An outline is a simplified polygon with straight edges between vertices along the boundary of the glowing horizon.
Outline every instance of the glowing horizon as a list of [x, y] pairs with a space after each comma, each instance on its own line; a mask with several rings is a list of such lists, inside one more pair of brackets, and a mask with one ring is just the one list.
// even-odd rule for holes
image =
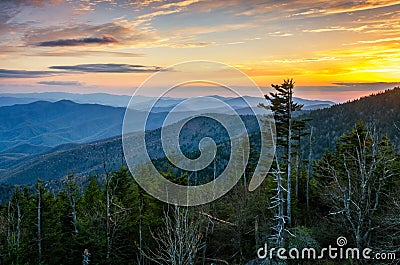
[[153, 0], [141, 1], [87, 0], [67, 1], [36, 1], [2, 1], [0, 15], [0, 93], [58, 91], [62, 92], [85, 93], [103, 92], [113, 94], [129, 94], [154, 72], [174, 64], [191, 60], [211, 60], [234, 66], [248, 75], [263, 89], [267, 90], [271, 83], [277, 84], [288, 78], [293, 78], [297, 84], [296, 96], [313, 99], [330, 100], [341, 102], [400, 85], [400, 17], [400, 1], [377, 0], [373, 1], [334, 1], [320, 0], [312, 2], [295, 0], [287, 1], [233, 1], [185, 0], [169, 1]]

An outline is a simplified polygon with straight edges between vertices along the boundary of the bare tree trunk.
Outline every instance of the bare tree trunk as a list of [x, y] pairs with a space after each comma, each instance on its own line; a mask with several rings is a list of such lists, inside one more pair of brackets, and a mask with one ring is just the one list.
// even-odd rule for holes
[[203, 249], [202, 258], [202, 265], [205, 265], [206, 263], [207, 244], [207, 240], [208, 236], [209, 227], [211, 220], [209, 216], [207, 219], [207, 224], [205, 233]]
[[139, 256], [138, 264], [141, 265], [142, 265], [144, 260], [143, 261], [142, 246], [142, 216], [143, 204], [143, 200], [140, 196], [139, 205], [139, 253], [140, 251]]
[[296, 155], [296, 167], [295, 182], [295, 197], [297, 201], [298, 199], [298, 191], [299, 175], [299, 158], [297, 154]]
[[75, 207], [75, 202], [73, 198], [72, 197], [71, 208], [71, 212], [73, 221], [74, 231], [75, 235], [78, 235], [77, 220], [76, 212]]
[[21, 216], [20, 203], [18, 198], [17, 203], [17, 245], [19, 248], [20, 244], [21, 228], [21, 221], [22, 217]]
[[257, 250], [259, 246], [259, 226], [258, 221], [259, 223], [259, 219], [258, 214], [255, 218], [255, 223], [254, 227], [255, 231], [255, 243]]
[[297, 144], [296, 161], [296, 198], [298, 201], [299, 197], [299, 182], [301, 166], [301, 129], [298, 129], [298, 135], [299, 139]]
[[307, 211], [309, 208], [309, 187], [310, 181], [311, 169], [312, 151], [312, 143], [313, 127], [311, 127], [310, 134], [309, 150], [308, 165], [308, 169], [306, 183], [306, 205]]
[[276, 218], [278, 222], [277, 225], [277, 231], [276, 238], [277, 238], [276, 242], [277, 246], [282, 246], [284, 241], [285, 220], [284, 211], [284, 206], [283, 191], [281, 174], [278, 167], [276, 176], [277, 190], [277, 206], [278, 212]]
[[107, 247], [106, 256], [107, 261], [110, 265], [113, 258], [112, 256], [114, 247], [114, 243], [117, 239], [117, 233], [122, 222], [119, 218], [120, 215], [125, 215], [132, 209], [126, 208], [122, 206], [117, 204], [114, 199], [115, 192], [118, 186], [118, 179], [113, 185], [112, 181], [114, 175], [109, 173], [107, 170], [105, 162], [103, 162], [104, 169], [106, 176], [105, 180], [106, 192], [106, 249]]
[[106, 181], [106, 249], [107, 247], [106, 257], [107, 261], [109, 261], [111, 254], [111, 249], [112, 245], [111, 240], [111, 208], [111, 203], [109, 186], [111, 179], [109, 172], [107, 170], [105, 161], [103, 161], [103, 165], [106, 176], [105, 183]]
[[39, 186], [38, 189], [38, 203], [37, 212], [38, 218], [37, 225], [37, 229], [38, 247], [38, 257], [39, 263], [41, 262], [42, 258], [42, 249], [41, 226], [41, 190]]
[[72, 183], [70, 182], [71, 181], [68, 176], [67, 179], [67, 181], [69, 181], [67, 184], [68, 185], [67, 189], [68, 193], [69, 205], [70, 203], [71, 210], [72, 222], [74, 227], [74, 231], [75, 235], [78, 235], [77, 221], [76, 206], [75, 200], [72, 188]]
[[158, 245], [158, 249], [155, 251], [149, 249], [149, 254], [143, 253], [144, 255], [155, 263], [164, 265], [195, 265], [196, 257], [200, 250], [203, 246], [202, 242], [201, 223], [200, 218], [189, 220], [188, 213], [188, 208], [181, 208], [175, 205], [172, 214], [165, 212], [163, 220], [164, 222], [164, 227], [156, 234], [152, 234]]
[[337, 217], [341, 222], [345, 221], [349, 224], [350, 230], [353, 234], [357, 248], [361, 249], [370, 245], [371, 234], [374, 230], [382, 228], [380, 224], [376, 222], [376, 218], [381, 218], [382, 213], [378, 212], [381, 196], [385, 196], [390, 197], [382, 191], [383, 186], [387, 184], [387, 181], [395, 177], [397, 173], [391, 168], [390, 164], [394, 162], [396, 158], [395, 156], [387, 155], [378, 149], [378, 142], [373, 137], [368, 130], [363, 137], [357, 130], [354, 135], [358, 138], [358, 142], [354, 148], [354, 153], [342, 153], [341, 157], [344, 170], [344, 174], [327, 160], [321, 166], [326, 173], [326, 176], [333, 179], [332, 185], [328, 188], [329, 190], [328, 197], [334, 210], [330, 214]]
[[109, 260], [111, 252], [111, 227], [110, 220], [111, 216], [110, 209], [110, 197], [108, 181], [107, 179], [106, 194], [106, 233], [106, 237], [107, 243], [106, 241], [107, 249], [106, 259]]
[[8, 204], [8, 211], [7, 209], [8, 214], [6, 215], [8, 215], [7, 220], [8, 225], [7, 228], [7, 242], [9, 246], [11, 243], [11, 222], [12, 224], [11, 217], [11, 201], [9, 201]]
[[[245, 198], [247, 194], [247, 185], [246, 170], [246, 166], [245, 169], [243, 173], [244, 183], [244, 188], [245, 194], [244, 192], [245, 196], [244, 194]], [[245, 149], [243, 146], [242, 155], [242, 165], [245, 165], [246, 164], [245, 159]]]
[[[272, 203], [273, 205], [269, 208], [276, 208], [277, 212], [274, 218], [275, 222], [276, 220], [276, 225], [273, 227], [274, 233], [272, 237], [275, 241], [276, 246], [279, 247], [283, 246], [285, 234], [284, 235], [285, 230], [285, 226], [284, 203], [284, 194], [283, 196], [284, 189], [282, 185], [282, 177], [280, 169], [279, 160], [278, 162], [278, 157], [276, 154], [275, 158], [276, 166], [276, 170], [273, 174], [275, 175], [275, 181], [277, 185], [276, 191], [277, 191], [276, 195], [272, 197]], [[272, 138], [273, 145], [275, 145], [273, 136]], [[272, 134], [272, 129], [271, 132]]]
[[292, 142], [291, 144], [292, 136], [292, 95], [293, 91], [292, 86], [289, 88], [289, 92], [288, 113], [288, 125], [287, 146], [288, 144], [287, 153], [287, 218], [289, 226], [291, 225], [291, 162]]

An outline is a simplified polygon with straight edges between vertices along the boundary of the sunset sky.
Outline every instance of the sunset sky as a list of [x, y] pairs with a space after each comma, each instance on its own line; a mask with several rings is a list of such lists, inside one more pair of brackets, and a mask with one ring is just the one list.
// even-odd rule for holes
[[296, 96], [313, 99], [326, 99], [340, 102], [398, 85], [400, 80], [400, 1], [335, 1], [327, 0], [305, 1], [245, 1], [185, 0], [171, 1], [155, 0], [133, 1], [102, 0], [90, 1], [80, 0], [59, 1], [19, 0], [13, 1], [1, 0], [0, 5], [0, 91], [9, 93], [55, 91], [82, 93], [104, 92], [114, 94], [132, 94], [135, 88], [153, 73], [165, 67], [188, 60], [211, 60], [234, 66], [247, 74], [264, 90], [272, 83], [281, 83], [284, 78], [293, 78], [297, 85]]

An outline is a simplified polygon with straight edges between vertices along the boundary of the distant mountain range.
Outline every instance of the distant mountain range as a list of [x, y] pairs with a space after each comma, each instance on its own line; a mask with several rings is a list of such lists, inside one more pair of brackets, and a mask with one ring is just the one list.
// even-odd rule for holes
[[[58, 145], [69, 143], [85, 143], [103, 139], [121, 134], [122, 122], [125, 110], [124, 108], [114, 106], [126, 106], [130, 100], [130, 96], [122, 96], [98, 93], [94, 94], [75, 94], [55, 92], [48, 92], [44, 93], [10, 94], [0, 94], [0, 118], [0, 168], [7, 166], [13, 161], [29, 155], [46, 152]], [[186, 99], [180, 98], [161, 98], [151, 110], [152, 115], [147, 124], [147, 129], [154, 129], [160, 127], [166, 115], [178, 104]], [[176, 122], [201, 110], [216, 113], [225, 113], [225, 109], [216, 107], [215, 103], [206, 98], [201, 98], [178, 112], [174, 112], [172, 122]], [[218, 99], [232, 107], [241, 115], [253, 114], [247, 103], [254, 107], [265, 100], [261, 98], [248, 97], [240, 98], [226, 98], [218, 96], [210, 96]], [[142, 96], [135, 96], [136, 105], [130, 106], [136, 113], [137, 120], [147, 114], [143, 109], [150, 109], [149, 105], [154, 99]], [[322, 107], [331, 106], [333, 102], [313, 100], [296, 99], [299, 103], [304, 104], [304, 109], [312, 109], [316, 107]], [[141, 130], [140, 125], [133, 120], [133, 131]]]
[[[104, 161], [110, 170], [119, 168], [123, 162], [121, 140], [120, 136], [104, 140], [100, 140], [87, 144], [83, 143], [79, 144], [69, 143], [53, 148], [42, 154], [31, 155], [16, 159], [0, 170], [0, 183], [31, 183], [36, 181], [36, 177], [40, 177], [45, 180], [52, 180], [62, 178], [69, 172], [79, 175], [87, 175], [103, 172], [102, 166]], [[378, 133], [388, 135], [399, 149], [400, 143], [400, 112], [398, 105], [400, 101], [400, 89], [394, 89], [381, 94], [371, 96], [325, 109], [310, 111], [301, 114], [299, 118], [311, 118], [309, 125], [314, 127], [313, 138], [313, 148], [314, 156], [319, 156], [327, 149], [333, 148], [335, 143], [338, 138], [353, 127], [356, 121], [361, 120], [374, 127]], [[47, 111], [46, 121], [53, 120], [65, 125], [59, 128], [67, 128], [65, 123], [75, 128], [82, 128], [81, 133], [87, 134], [87, 139], [94, 139], [98, 136], [88, 137], [95, 132], [99, 133], [99, 137], [103, 137], [110, 133], [116, 132], [121, 129], [110, 129], [121, 126], [120, 122], [123, 114], [123, 109], [96, 105], [82, 105], [67, 101], [56, 102], [56, 103], [41, 102], [25, 105], [13, 106], [21, 109], [12, 121], [5, 123], [8, 119], [2, 114], [1, 125], [6, 124], [9, 129], [23, 121], [28, 121], [27, 117], [22, 116], [30, 114], [37, 119], [41, 116], [27, 109], [44, 104], [40, 107], [58, 106], [60, 112], [64, 115], [62, 120], [56, 118], [61, 116], [54, 111]], [[216, 125], [200, 120], [201, 124], [189, 127], [187, 131], [183, 133], [184, 137], [181, 147], [187, 151], [197, 150], [197, 142], [205, 135], [200, 132], [213, 132], [212, 136], [219, 142], [226, 140]], [[155, 158], [159, 158], [163, 156], [159, 151], [160, 144], [157, 140], [161, 131], [156, 128], [158, 124], [154, 124], [154, 128], [148, 132], [152, 143], [150, 150]], [[257, 128], [249, 115], [247, 120], [250, 131]], [[85, 110], [68, 115], [66, 109], [82, 108]], [[153, 113], [157, 119], [162, 121], [164, 113]], [[107, 112], [112, 113], [116, 119], [102, 117]], [[33, 132], [29, 130], [22, 130], [19, 134], [28, 135]], [[92, 124], [89, 126], [79, 127], [80, 122]], [[70, 132], [67, 135], [70, 141], [75, 134]], [[2, 128], [2, 139], [7, 136]], [[66, 132], [63, 130], [51, 128], [57, 132]], [[4, 112], [6, 108], [0, 108], [0, 113]], [[36, 124], [43, 124], [36, 120]], [[35, 124], [30, 120], [30, 125]], [[100, 120], [96, 119], [101, 116]]]
[[125, 109], [99, 105], [87, 104], [79, 104], [69, 101], [64, 100], [54, 103], [43, 101], [37, 101], [33, 103], [0, 107], [0, 168], [5, 168], [13, 161], [34, 154], [45, 152], [56, 146], [73, 142], [78, 143], [89, 142], [107, 138], [121, 134], [121, 129], [123, 117]]
[[[127, 104], [131, 97], [105, 94], [76, 94], [52, 92], [46, 93], [12, 94], [0, 94], [0, 105], [10, 105], [0, 107], [0, 182], [19, 183], [30, 183], [37, 175], [46, 180], [56, 179], [65, 175], [70, 171], [79, 175], [89, 174], [101, 171], [103, 159], [112, 168], [118, 168], [122, 163], [120, 138], [125, 108], [115, 106]], [[180, 98], [164, 98], [158, 101], [150, 114], [143, 111], [153, 99], [139, 96], [137, 103], [132, 109], [135, 119], [128, 122], [133, 132], [143, 129], [137, 121], [146, 116], [150, 115], [145, 128], [151, 133], [161, 127], [166, 116], [175, 106], [184, 100]], [[168, 126], [189, 117], [199, 111], [224, 114], [224, 109], [217, 107], [206, 99], [200, 100], [179, 112], [174, 112]], [[243, 98], [227, 98], [216, 96], [211, 96], [227, 103], [241, 115], [253, 114]], [[297, 103], [304, 104], [306, 110], [317, 106], [321, 107], [330, 106], [335, 103], [327, 101], [296, 99]], [[244, 97], [251, 106], [257, 106], [263, 99]], [[189, 142], [185, 148], [190, 151], [194, 144]], [[215, 125], [204, 124], [206, 129], [213, 129]], [[198, 136], [202, 126], [192, 133]], [[69, 100], [58, 100], [62, 98], [68, 98]], [[249, 126], [251, 130], [256, 128]], [[220, 141], [226, 140], [221, 137]]]
[[90, 104], [97, 104], [118, 107], [126, 107], [130, 100], [130, 96], [120, 95], [115, 95], [103, 93], [82, 94], [78, 94], [61, 92], [46, 92], [42, 93], [0, 93], [0, 106], [10, 106], [16, 104], [22, 104], [31, 103], [37, 101], [45, 101], [54, 102], [62, 100], [68, 100], [73, 101], [77, 103]]
[[[95, 104], [80, 104], [66, 100], [56, 102], [38, 101], [27, 104], [19, 104], [11, 106], [0, 107], [0, 169], [7, 168], [20, 159], [31, 155], [48, 152], [57, 146], [64, 149], [72, 143], [87, 143], [100, 140], [105, 139], [122, 134], [122, 125], [125, 112], [125, 108], [114, 107]], [[146, 129], [151, 130], [161, 127], [168, 112], [153, 112], [146, 125]], [[144, 129], [138, 121], [149, 113], [133, 110], [132, 116], [136, 118], [128, 123], [132, 131], [139, 131]], [[181, 120], [191, 114], [191, 112], [179, 112], [172, 115], [171, 123]]]
[[[37, 176], [46, 181], [59, 179], [64, 177], [69, 173], [73, 173], [76, 175], [83, 175], [100, 174], [104, 173], [103, 163], [106, 163], [108, 170], [118, 169], [124, 162], [122, 155], [122, 145], [121, 136], [119, 136], [86, 144], [69, 144], [60, 146], [42, 154], [38, 154], [23, 158], [16, 161], [0, 171], [0, 183], [19, 184], [32, 184], [36, 181]], [[200, 140], [206, 136], [212, 138], [217, 144], [229, 140], [228, 136], [219, 123], [208, 118], [200, 117], [191, 121], [191, 124], [184, 126], [180, 133], [179, 139], [181, 150], [185, 153], [196, 151]], [[160, 129], [149, 130], [146, 134], [147, 150], [152, 159], [157, 159], [164, 158], [165, 155], [162, 149]], [[256, 119], [252, 116], [247, 115], [242, 117], [247, 129], [250, 133], [256, 131], [258, 127]], [[134, 146], [141, 139], [139, 133], [133, 133], [129, 135], [130, 141]], [[138, 166], [143, 160], [143, 156], [139, 155], [133, 159]], [[183, 120], [170, 126], [180, 128], [186, 121]], [[166, 137], [175, 137], [173, 134]]]
[[[0, 106], [10, 106], [16, 104], [26, 104], [41, 100], [44, 101], [54, 102], [62, 100], [69, 100], [77, 103], [92, 104], [98, 104], [116, 107], [126, 107], [131, 99], [131, 96], [123, 95], [115, 95], [104, 93], [78, 94], [59, 92], [45, 92], [43, 93], [0, 93]], [[324, 108], [334, 105], [335, 103], [331, 101], [315, 100], [309, 100], [295, 97], [293, 101], [304, 105], [305, 110]], [[157, 104], [160, 108], [173, 106], [184, 100], [186, 98], [164, 98]], [[151, 98], [143, 96], [136, 96], [137, 102], [145, 104], [152, 100]], [[216, 96], [212, 96], [220, 99], [224, 101], [235, 100], [234, 98], [227, 98]], [[140, 109], [143, 105], [140, 104], [134, 107]]]
[[[98, 105], [87, 105], [78, 104], [68, 101], [63, 101], [54, 103], [41, 102], [25, 105], [14, 106], [9, 109], [0, 107], [1, 127], [1, 139], [11, 139], [18, 140], [28, 135], [33, 135], [34, 130], [23, 129], [17, 125], [26, 121], [25, 127], [35, 125], [39, 128], [49, 129], [52, 133], [44, 134], [49, 137], [39, 137], [42, 142], [49, 138], [54, 139], [54, 132], [64, 133], [64, 140], [73, 141], [78, 133], [66, 129], [71, 128], [80, 131], [82, 139], [93, 140], [97, 137], [103, 137], [117, 133], [120, 129], [124, 108], [115, 108]], [[7, 166], [3, 165], [0, 171], [0, 183], [33, 183], [38, 176], [46, 180], [52, 180], [61, 178], [69, 172], [79, 175], [88, 175], [96, 173], [102, 173], [102, 166], [105, 161], [110, 170], [119, 168], [123, 162], [121, 138], [117, 136], [109, 139], [96, 141], [88, 144], [83, 143], [79, 144], [67, 143], [49, 150], [42, 154], [37, 154], [18, 158]], [[399, 149], [400, 141], [400, 110], [398, 103], [400, 99], [400, 89], [394, 89], [381, 94], [371, 96], [354, 101], [333, 106], [329, 108], [304, 112], [299, 118], [311, 118], [309, 125], [314, 127], [313, 138], [313, 148], [314, 156], [318, 156], [327, 149], [332, 148], [338, 138], [353, 127], [356, 121], [363, 120], [370, 126], [374, 126], [378, 133], [388, 135]], [[189, 127], [184, 134], [183, 147], [186, 151], [196, 150], [197, 146], [196, 141], [202, 138], [202, 130], [213, 132], [212, 136], [219, 142], [226, 140], [216, 126], [201, 120], [201, 125]], [[155, 158], [160, 158], [163, 154], [159, 152], [160, 145], [157, 141], [161, 130], [155, 128], [161, 124], [156, 122], [153, 129], [148, 132], [153, 142], [150, 149]], [[256, 129], [255, 123], [251, 121], [251, 116], [244, 116], [248, 118], [248, 127], [252, 130]], [[33, 111], [35, 106], [40, 106], [46, 118], [41, 117], [40, 112]], [[5, 132], [4, 128], [8, 128], [12, 132], [18, 135], [12, 138]], [[14, 107], [21, 110], [14, 112], [14, 117], [10, 119], [11, 112], [4, 114], [8, 110], [13, 110]], [[166, 113], [160, 112], [151, 115], [160, 115], [155, 120], [162, 120]], [[50, 124], [59, 124], [58, 129], [49, 125], [48, 121], [56, 121]], [[81, 109], [80, 111], [68, 113], [73, 108]], [[22, 144], [16, 149], [24, 149], [24, 145]], [[46, 128], [45, 123], [52, 128]], [[239, 103], [237, 107], [242, 107]], [[109, 113], [108, 117], [105, 113]]]

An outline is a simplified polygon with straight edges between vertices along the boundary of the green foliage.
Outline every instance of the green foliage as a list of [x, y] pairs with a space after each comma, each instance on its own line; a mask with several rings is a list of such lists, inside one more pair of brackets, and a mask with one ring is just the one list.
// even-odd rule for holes
[[265, 96], [267, 100], [269, 100], [271, 104], [271, 109], [274, 114], [277, 136], [278, 140], [277, 144], [287, 148], [288, 142], [288, 138], [289, 122], [292, 118], [292, 112], [300, 111], [303, 105], [293, 102], [293, 97], [294, 83], [292, 79], [285, 80], [281, 85], [271, 85], [277, 92], [271, 92], [269, 96], [267, 95]]
[[321, 248], [320, 247], [319, 243], [315, 239], [311, 229], [303, 226], [299, 226], [292, 229], [291, 232], [292, 232], [294, 236], [290, 237], [289, 238], [287, 247], [290, 248], [296, 248], [298, 249], [309, 248], [311, 247], [317, 250]]

